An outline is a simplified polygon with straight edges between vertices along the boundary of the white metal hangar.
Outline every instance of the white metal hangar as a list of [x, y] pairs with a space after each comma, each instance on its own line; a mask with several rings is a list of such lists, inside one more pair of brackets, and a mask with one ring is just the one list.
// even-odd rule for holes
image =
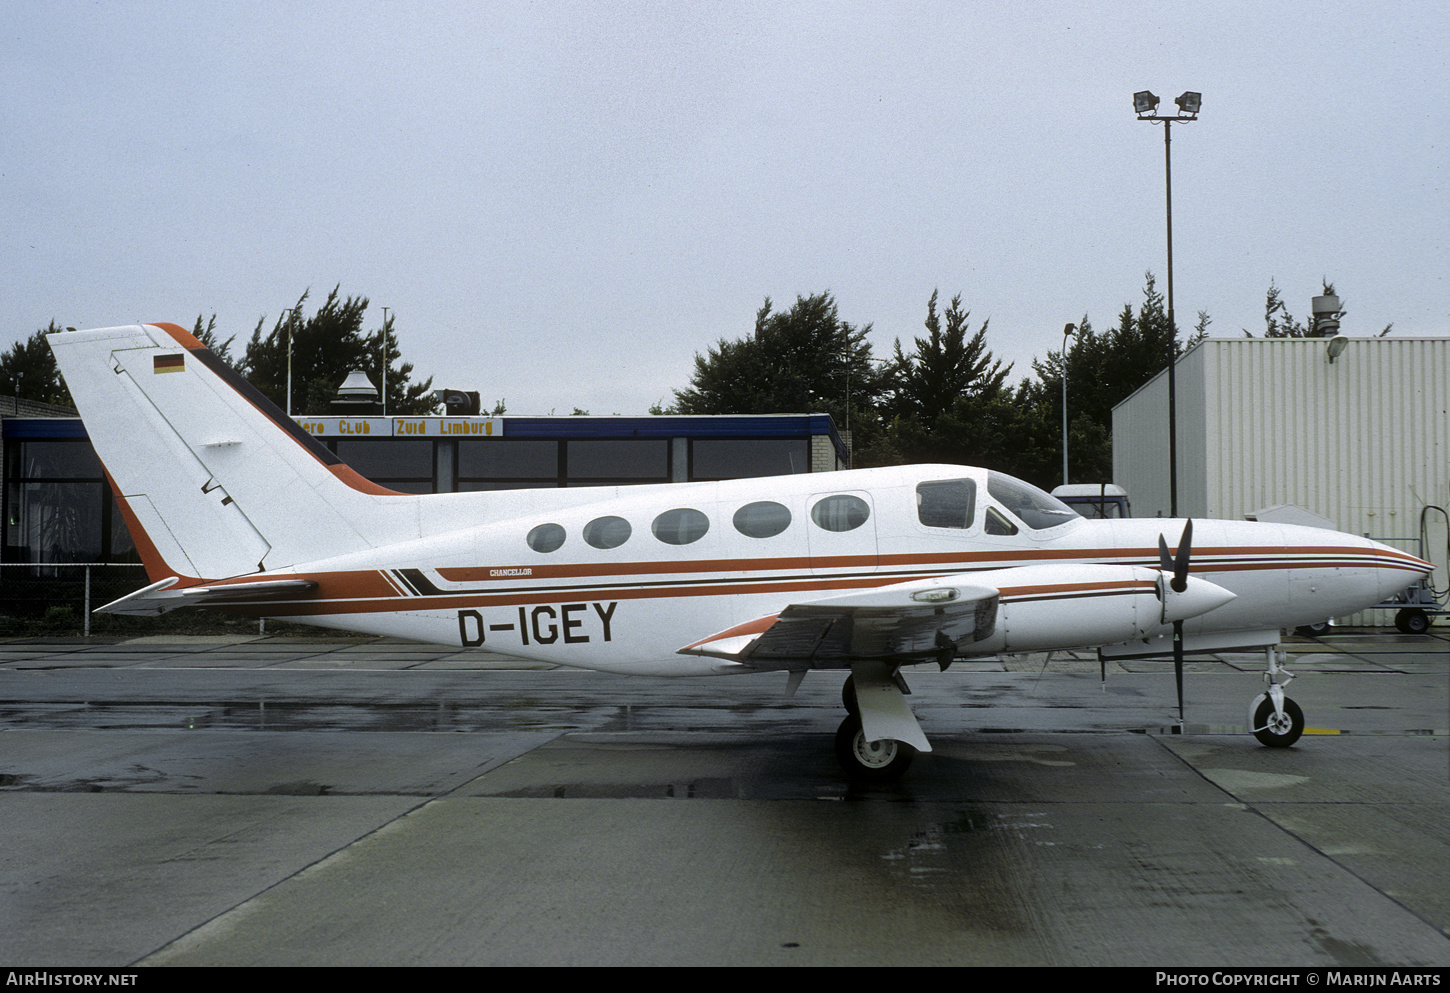
[[[1444, 510], [1450, 507], [1450, 338], [1329, 338], [1207, 339], [1186, 352], [1176, 363], [1177, 449], [1177, 510], [1180, 517], [1242, 519], [1279, 505], [1297, 505], [1329, 519], [1339, 530], [1386, 540], [1437, 563], [1433, 587], [1446, 590], [1447, 528]], [[1113, 409], [1114, 482], [1128, 489], [1136, 516], [1170, 516], [1167, 370]]]

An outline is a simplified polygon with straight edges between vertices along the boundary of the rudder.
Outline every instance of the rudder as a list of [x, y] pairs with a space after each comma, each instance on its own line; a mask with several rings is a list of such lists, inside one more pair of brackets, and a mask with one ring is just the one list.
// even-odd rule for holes
[[128, 525], [142, 530], [154, 553], [147, 565], [153, 581], [175, 575], [214, 579], [265, 571], [363, 549], [410, 536], [414, 498], [383, 489], [358, 476], [183, 329], [168, 323], [53, 334], [49, 341], [99, 457], [123, 506]]

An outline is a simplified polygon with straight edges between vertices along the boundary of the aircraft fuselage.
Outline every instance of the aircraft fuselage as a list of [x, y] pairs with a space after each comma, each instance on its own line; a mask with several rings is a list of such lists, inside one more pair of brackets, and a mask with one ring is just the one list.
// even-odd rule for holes
[[[961, 466], [916, 466], [721, 482], [621, 488], [588, 492], [532, 491], [538, 509], [455, 531], [268, 573], [273, 579], [295, 574], [316, 581], [317, 589], [290, 602], [234, 603], [231, 607], [333, 627], [482, 649], [551, 663], [620, 672], [677, 675], [739, 671], [721, 660], [678, 655], [698, 634], [726, 630], [774, 615], [789, 604], [939, 576], [988, 585], [1005, 571], [1029, 566], [1108, 565], [1158, 570], [1160, 534], [1174, 544], [1185, 522], [1161, 519], [1097, 521], [1008, 507], [991, 494], [1001, 476]], [[1186, 639], [1236, 632], [1259, 634], [1355, 612], [1407, 587], [1423, 572], [1419, 560], [1378, 543], [1339, 532], [1251, 522], [1196, 520], [1192, 574], [1235, 594], [1232, 600], [1185, 622]], [[920, 487], [954, 483], [974, 490], [969, 524], [923, 512]], [[1030, 636], [1006, 633], [989, 651], [1034, 650], [1043, 640], [1036, 625]], [[549, 551], [530, 547], [529, 536], [550, 529], [561, 541]], [[1146, 636], [1165, 640], [1172, 625], [1160, 622]], [[751, 507], [764, 524], [736, 520]], [[461, 494], [460, 511], [483, 494]], [[1116, 610], [1106, 599], [1095, 610]]]

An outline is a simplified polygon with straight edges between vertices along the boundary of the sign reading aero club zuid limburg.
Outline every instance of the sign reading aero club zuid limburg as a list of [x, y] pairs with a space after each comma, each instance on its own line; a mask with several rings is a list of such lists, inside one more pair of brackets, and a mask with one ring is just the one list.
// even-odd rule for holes
[[503, 418], [453, 417], [298, 417], [295, 421], [312, 436], [332, 438], [394, 437], [503, 437]]

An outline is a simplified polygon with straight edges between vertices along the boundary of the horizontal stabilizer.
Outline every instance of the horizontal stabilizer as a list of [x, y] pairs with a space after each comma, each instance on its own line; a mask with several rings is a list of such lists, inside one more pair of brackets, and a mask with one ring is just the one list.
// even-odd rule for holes
[[788, 606], [773, 618], [763, 618], [719, 633], [679, 650], [683, 653], [722, 657], [761, 669], [844, 668], [859, 660], [928, 661], [949, 662], [959, 648], [990, 638], [995, 629], [999, 592], [992, 587], [954, 583], [949, 579], [934, 578]]
[[148, 616], [160, 614], [183, 607], [223, 607], [292, 598], [299, 593], [314, 590], [318, 587], [317, 581], [302, 579], [269, 579], [190, 587], [179, 590], [172, 589], [179, 579], [172, 576], [98, 608], [96, 612]]

